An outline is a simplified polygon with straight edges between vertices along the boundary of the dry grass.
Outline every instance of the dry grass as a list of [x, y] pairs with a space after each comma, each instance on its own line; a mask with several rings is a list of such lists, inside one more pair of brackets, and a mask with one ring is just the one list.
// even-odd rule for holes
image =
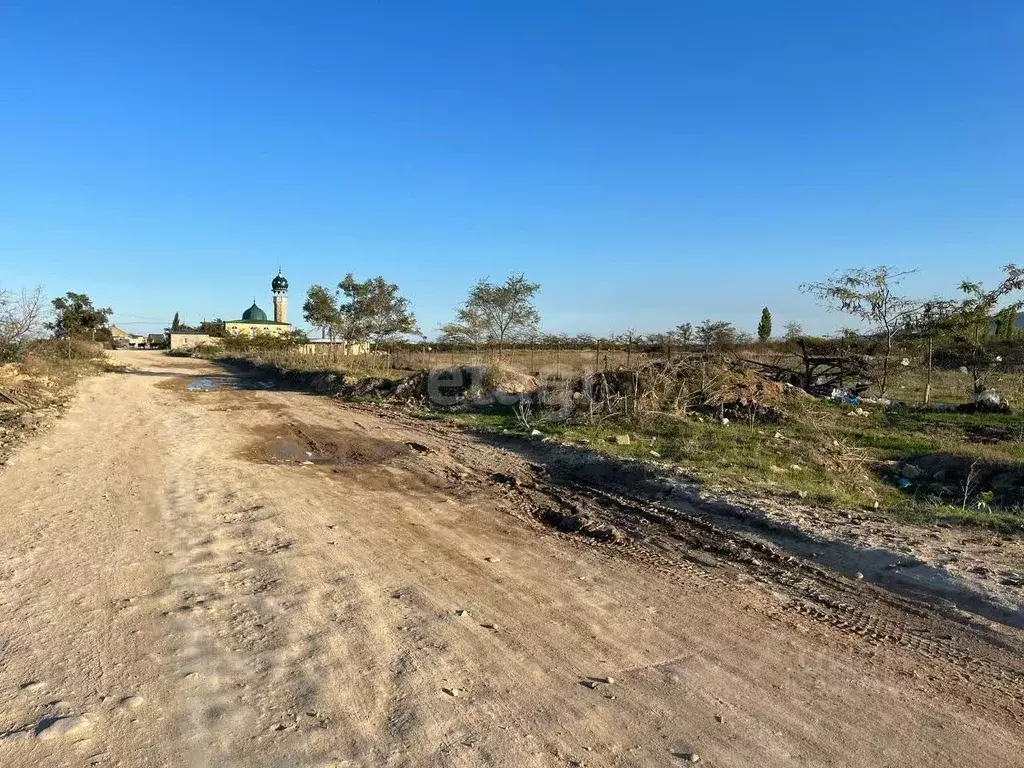
[[[534, 414], [528, 426], [571, 443], [583, 443], [593, 450], [676, 466], [712, 489], [751, 491], [759, 495], [798, 498], [812, 504], [839, 509], [877, 508], [897, 519], [924, 523], [942, 521], [980, 526], [1018, 534], [1024, 531], [1024, 512], [1020, 500], [1024, 487], [1012, 489], [1002, 504], [997, 497], [988, 508], [977, 503], [983, 500], [985, 488], [974, 488], [963, 503], [962, 477], [950, 477], [942, 488], [934, 482], [918, 482], [901, 489], [886, 463], [929, 456], [951, 456], [1024, 477], [1024, 420], [1014, 415], [893, 412], [868, 405], [868, 416], [847, 416], [851, 409], [829, 401], [797, 399], [781, 404], [785, 418], [778, 424], [747, 424], [734, 422], [724, 427], [714, 418], [645, 414], [602, 420], [545, 420], [543, 412]], [[483, 413], [463, 413], [453, 417], [479, 428], [529, 433], [511, 408], [494, 408]], [[1002, 429], [1012, 434], [996, 444], [981, 444], [971, 439], [971, 431], [982, 427]], [[630, 445], [618, 445], [613, 438], [626, 432], [631, 435]]]
[[[517, 348], [503, 351], [500, 362], [505, 367], [547, 380], [573, 378], [587, 372], [629, 370], [639, 369], [655, 361], [664, 359], [662, 355], [616, 349], [610, 350], [567, 350]], [[496, 353], [487, 350], [458, 352], [401, 350], [392, 355], [368, 355], [353, 357], [340, 357], [331, 363], [324, 354], [305, 359], [297, 353], [289, 353], [288, 361], [291, 366], [344, 371], [413, 371], [472, 365], [486, 365], [499, 362]], [[891, 399], [916, 404], [923, 402], [926, 382], [925, 367], [910, 357], [911, 365], [906, 367], [897, 364], [892, 375], [888, 395]], [[969, 401], [972, 385], [970, 376], [955, 370], [934, 369], [932, 375], [931, 402], [963, 403]], [[1012, 407], [1024, 409], [1024, 372], [1012, 370], [996, 371], [989, 376], [989, 383]], [[736, 357], [756, 359], [799, 367], [796, 356], [755, 349], [737, 351]], [[877, 397], [880, 393], [873, 387], [866, 394]], [[903, 358], [897, 355], [897, 363]]]
[[[392, 377], [423, 370], [496, 364], [500, 361], [494, 350], [447, 352], [401, 349], [392, 354], [371, 354], [354, 356], [332, 355], [325, 349], [309, 354], [286, 348], [257, 348], [231, 351], [232, 355], [292, 370], [307, 371], [330, 371]], [[659, 355], [618, 349], [608, 350], [570, 350], [515, 348], [503, 352], [500, 362], [502, 367], [530, 375], [544, 381], [573, 379], [586, 372], [636, 370], [663, 358]], [[897, 364], [892, 374], [888, 397], [913, 405], [923, 402], [926, 378], [925, 366], [910, 357], [911, 365], [906, 367]], [[934, 369], [932, 376], [931, 402], [961, 403], [969, 401], [972, 384], [970, 376], [955, 370]], [[995, 371], [989, 376], [989, 383], [1014, 409], [1024, 409], [1024, 372], [1014, 370]], [[800, 368], [796, 355], [753, 348], [737, 351], [734, 356]], [[200, 354], [207, 357], [220, 357], [228, 352], [210, 347]], [[880, 393], [873, 387], [865, 394], [877, 397]], [[897, 362], [903, 358], [898, 353]]]
[[[569, 350], [516, 348], [503, 351], [500, 360], [502, 365], [524, 373], [552, 378], [570, 378], [589, 371], [606, 371], [637, 368], [660, 357], [636, 351], [628, 352], [624, 350]], [[417, 370], [428, 370], [448, 367], [472, 365], [485, 365], [499, 362], [496, 352], [484, 350], [477, 352], [449, 352], [410, 350], [403, 350], [395, 354], [396, 367]]]

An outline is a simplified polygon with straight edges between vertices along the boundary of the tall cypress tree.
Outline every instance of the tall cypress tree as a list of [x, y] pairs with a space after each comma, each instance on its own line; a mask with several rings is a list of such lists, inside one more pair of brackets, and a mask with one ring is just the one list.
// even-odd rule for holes
[[761, 343], [765, 343], [771, 338], [772, 332], [772, 316], [770, 310], [765, 306], [762, 311], [760, 320], [757, 331], [758, 337]]

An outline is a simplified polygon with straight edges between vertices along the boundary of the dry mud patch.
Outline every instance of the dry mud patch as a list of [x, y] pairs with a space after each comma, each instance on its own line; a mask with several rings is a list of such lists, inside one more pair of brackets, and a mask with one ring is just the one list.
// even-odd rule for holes
[[344, 430], [329, 429], [306, 423], [294, 421], [288, 423], [258, 426], [251, 429], [257, 438], [243, 453], [244, 458], [260, 463], [310, 465], [332, 468], [356, 467], [366, 465], [379, 465], [409, 453], [412, 449], [404, 444]]

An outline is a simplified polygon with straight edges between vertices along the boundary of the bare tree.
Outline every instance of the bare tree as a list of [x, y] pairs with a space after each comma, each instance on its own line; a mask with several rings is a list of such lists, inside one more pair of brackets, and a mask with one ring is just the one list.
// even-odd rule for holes
[[783, 338], [787, 341], [796, 341], [805, 335], [803, 327], [799, 322], [792, 321], [785, 324]]
[[885, 396], [889, 382], [890, 364], [895, 341], [922, 307], [922, 302], [898, 294], [894, 291], [913, 270], [903, 271], [885, 265], [870, 269], [855, 269], [836, 274], [824, 281], [800, 285], [800, 290], [816, 297], [819, 302], [832, 310], [844, 312], [868, 323], [883, 343], [883, 357], [881, 379], [879, 385], [881, 394]]
[[631, 366], [632, 349], [639, 343], [641, 343], [644, 337], [633, 327], [614, 337], [613, 341], [626, 347], [626, 362], [625, 366], [628, 370]]
[[27, 342], [40, 333], [42, 329], [42, 319], [44, 308], [42, 287], [37, 287], [32, 293], [23, 291], [19, 294], [0, 288], [0, 361], [12, 360], [19, 355]]

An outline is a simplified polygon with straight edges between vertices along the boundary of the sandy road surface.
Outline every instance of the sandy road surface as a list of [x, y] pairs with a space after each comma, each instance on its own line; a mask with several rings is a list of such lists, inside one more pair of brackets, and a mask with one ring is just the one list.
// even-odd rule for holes
[[665, 501], [647, 501], [631, 483], [598, 482], [436, 424], [293, 392], [229, 389], [189, 392], [194, 376], [231, 384], [218, 369], [153, 353], [124, 354], [137, 370], [87, 380], [67, 417], [20, 449], [0, 475], [0, 766], [675, 766], [695, 751], [711, 766], [1006, 766], [1022, 764], [1021, 632], [1013, 627], [916, 602], [843, 578], [699, 519]]

